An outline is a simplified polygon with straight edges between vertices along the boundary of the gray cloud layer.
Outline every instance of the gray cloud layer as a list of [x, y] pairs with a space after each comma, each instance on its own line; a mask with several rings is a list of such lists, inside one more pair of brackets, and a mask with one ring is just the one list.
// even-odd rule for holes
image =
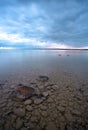
[[88, 6], [88, 0], [13, 0], [15, 1], [7, 0], [2, 0], [4, 1], [0, 1], [0, 27], [2, 27], [7, 33], [12, 34], [21, 34], [23, 37], [28, 38], [35, 38], [40, 41], [44, 41], [52, 43], [64, 43], [71, 46], [88, 46]]

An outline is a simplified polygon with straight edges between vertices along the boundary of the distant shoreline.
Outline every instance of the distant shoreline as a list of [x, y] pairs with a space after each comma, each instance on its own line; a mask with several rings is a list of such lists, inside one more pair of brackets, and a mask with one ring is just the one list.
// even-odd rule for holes
[[18, 49], [23, 50], [77, 50], [84, 51], [82, 50], [88, 51], [88, 49], [64, 49], [60, 48], [62, 49], [56, 48], [16, 48], [16, 49], [20, 50]]
[[69, 49], [57, 48], [10, 48], [6, 47], [8, 48], [4, 47], [6, 48], [0, 48], [0, 50], [77, 50], [84, 51], [88, 51], [88, 49], [71, 49], [67, 48]]

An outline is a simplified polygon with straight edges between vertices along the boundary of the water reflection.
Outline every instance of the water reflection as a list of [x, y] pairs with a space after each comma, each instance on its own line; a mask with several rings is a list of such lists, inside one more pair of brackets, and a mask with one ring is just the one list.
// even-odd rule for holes
[[74, 51], [56, 50], [4, 50], [0, 51], [0, 77], [1, 79], [2, 75], [7, 76], [5, 75], [17, 74], [26, 75], [26, 73], [32, 73], [30, 74], [40, 73], [51, 74], [53, 75], [59, 73], [59, 71], [63, 71], [65, 70], [73, 72], [76, 71], [77, 74], [82, 75], [87, 75], [88, 77], [88, 68], [87, 70], [88, 62], [88, 52], [86, 51]]

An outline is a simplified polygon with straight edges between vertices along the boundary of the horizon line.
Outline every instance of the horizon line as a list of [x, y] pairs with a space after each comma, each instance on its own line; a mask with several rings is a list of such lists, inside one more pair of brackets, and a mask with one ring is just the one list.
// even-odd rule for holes
[[9, 50], [16, 49], [20, 50], [18, 49], [29, 50], [88, 50], [88, 49], [84, 48], [48, 48], [42, 47], [44, 48], [37, 47], [33, 48], [27, 47], [0, 47], [0, 50]]

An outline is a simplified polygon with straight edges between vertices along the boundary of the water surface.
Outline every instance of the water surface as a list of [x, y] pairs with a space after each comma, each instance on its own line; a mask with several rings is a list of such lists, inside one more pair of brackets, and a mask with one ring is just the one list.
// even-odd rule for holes
[[62, 80], [68, 77], [70, 78], [72, 76], [76, 78], [81, 80], [82, 79], [84, 80], [88, 78], [88, 51], [75, 51], [69, 50], [71, 51], [57, 50], [0, 50], [0, 80], [6, 79], [5, 80], [11, 79], [22, 80], [24, 79], [22, 78], [28, 79], [26, 78], [32, 79], [39, 75], [47, 75], [53, 80], [56, 82], [59, 82], [59, 80]]

